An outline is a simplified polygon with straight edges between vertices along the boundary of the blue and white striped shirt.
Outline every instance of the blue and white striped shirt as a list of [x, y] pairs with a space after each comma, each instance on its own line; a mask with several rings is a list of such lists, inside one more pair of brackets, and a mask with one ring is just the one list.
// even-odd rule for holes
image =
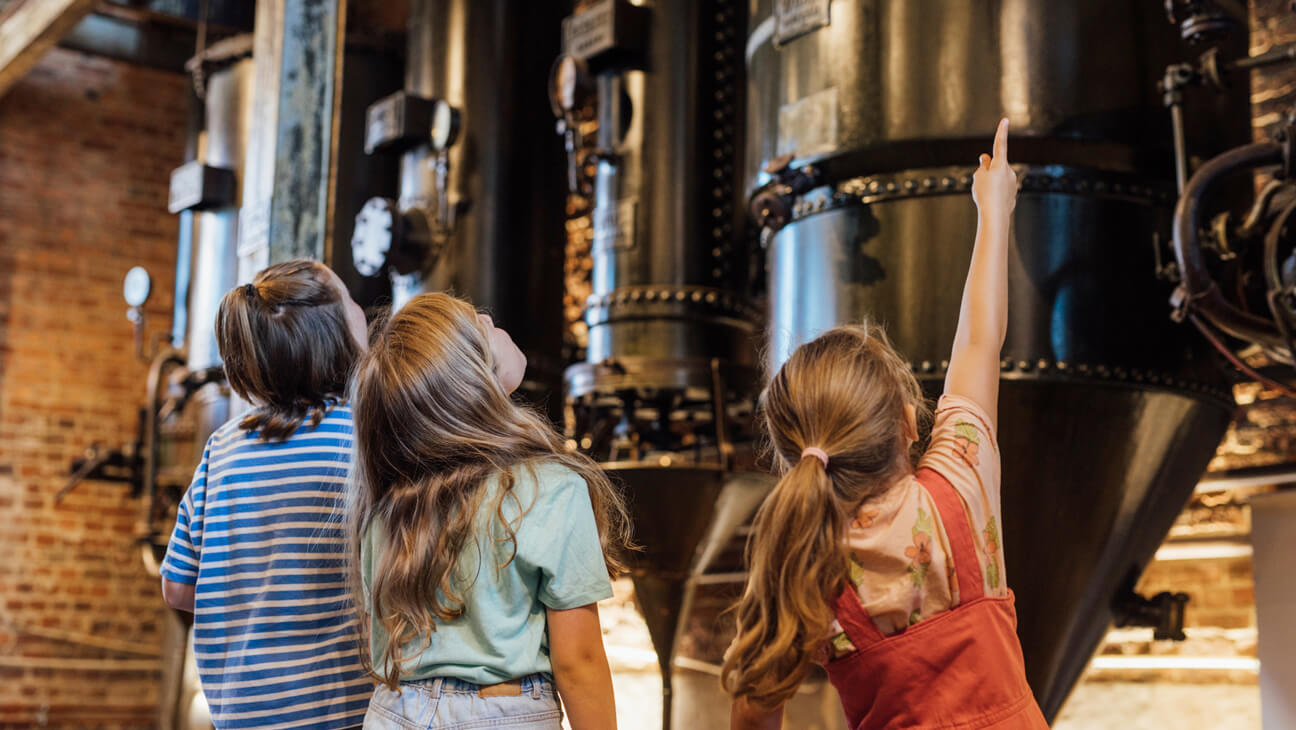
[[331, 730], [361, 725], [373, 686], [359, 662], [355, 617], [348, 600], [342, 511], [353, 429], [350, 408], [339, 405], [314, 429], [308, 422], [284, 442], [267, 442], [239, 428], [237, 419], [222, 426], [210, 438], [191, 485], [183, 499], [161, 572], [166, 580], [195, 585], [194, 651], [202, 684], [216, 728], [317, 728]]

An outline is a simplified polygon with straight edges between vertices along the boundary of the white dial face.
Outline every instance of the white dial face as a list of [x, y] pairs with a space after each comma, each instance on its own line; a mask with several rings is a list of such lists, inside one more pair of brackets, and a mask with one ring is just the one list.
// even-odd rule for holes
[[136, 266], [129, 270], [125, 278], [123, 288], [123, 295], [127, 304], [132, 307], [139, 307], [148, 299], [151, 289], [151, 279], [144, 267]]
[[560, 107], [567, 112], [574, 109], [576, 105], [576, 89], [578, 82], [578, 72], [575, 59], [567, 55], [559, 63], [556, 82], [557, 92]]
[[444, 101], [437, 101], [433, 113], [430, 136], [434, 149], [444, 150], [454, 141], [455, 129], [454, 111], [450, 104]]
[[393, 226], [396, 222], [394, 210], [388, 202], [380, 198], [373, 198], [368, 201], [357, 216], [352, 241], [353, 261], [357, 271], [364, 276], [374, 276], [381, 271], [391, 247]]

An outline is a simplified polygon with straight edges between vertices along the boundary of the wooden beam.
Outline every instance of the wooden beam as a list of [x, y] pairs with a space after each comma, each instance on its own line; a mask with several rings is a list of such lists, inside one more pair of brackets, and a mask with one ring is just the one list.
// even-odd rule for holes
[[297, 258], [327, 259], [337, 146], [336, 123], [341, 70], [347, 0], [261, 0], [257, 3], [253, 58], [255, 63], [252, 133], [248, 141], [239, 227], [239, 282], [245, 282], [266, 265]]
[[53, 46], [94, 8], [95, 0], [26, 0], [7, 12], [0, 26], [0, 96], [2, 96], [35, 65], [44, 53]]

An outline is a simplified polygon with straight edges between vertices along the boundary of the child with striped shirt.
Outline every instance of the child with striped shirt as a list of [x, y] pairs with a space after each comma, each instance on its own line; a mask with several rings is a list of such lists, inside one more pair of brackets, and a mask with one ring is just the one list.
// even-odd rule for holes
[[222, 299], [217, 320], [218, 343], [231, 389], [257, 407], [246, 416], [226, 423], [211, 436], [179, 512], [162, 570], [164, 598], [174, 608], [194, 612], [194, 648], [201, 681], [216, 728], [315, 728], [331, 730], [361, 726], [372, 688], [358, 656], [355, 614], [348, 598], [341, 513], [352, 444], [352, 415], [344, 399], [348, 377], [367, 343], [365, 318], [339, 278], [322, 263], [294, 260], [264, 269], [251, 283], [232, 290]]

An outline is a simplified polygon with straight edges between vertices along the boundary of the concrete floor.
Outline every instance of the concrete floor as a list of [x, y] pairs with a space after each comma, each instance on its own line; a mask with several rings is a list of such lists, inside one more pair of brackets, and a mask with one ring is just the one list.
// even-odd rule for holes
[[[1260, 730], [1260, 698], [1257, 684], [1189, 684], [1082, 680], [1065, 706], [1053, 730], [1163, 730]], [[618, 596], [600, 606], [616, 695], [619, 730], [661, 730], [661, 678], [644, 624], [627, 597], [630, 588], [618, 581]], [[728, 727], [728, 702], [712, 673], [676, 669], [675, 730], [721, 730]], [[794, 699], [783, 726], [795, 730], [842, 730], [845, 724], [834, 694], [808, 687]]]
[[1168, 727], [1177, 730], [1260, 730], [1260, 691], [1257, 685], [1182, 684], [1105, 682], [1082, 682], [1071, 696], [1054, 726], [1054, 730], [1097, 730], [1101, 728], [1121, 728], [1125, 730], [1161, 730]]
[[[1081, 682], [1054, 725], [1054, 730], [1165, 730], [1260, 730], [1260, 692], [1255, 685], [1202, 685], [1110, 682]], [[616, 672], [614, 676], [619, 730], [661, 730], [660, 679], [656, 672]], [[727, 727], [725, 706], [708, 703], [708, 707], [676, 711], [676, 730], [704, 730]], [[811, 698], [798, 698], [802, 711], [797, 718], [789, 717], [783, 727], [798, 730], [834, 730], [845, 725], [808, 719]], [[840, 712], [835, 706], [821, 706], [826, 718]]]
[[[1164, 682], [1136, 682], [1099, 680], [1080, 681], [1052, 730], [1164, 730], [1261, 730], [1259, 687], [1254, 683], [1232, 684], [1184, 684]], [[630, 602], [612, 600], [600, 606], [609, 660], [612, 668], [619, 730], [660, 730], [662, 717], [660, 672], [643, 622]], [[675, 730], [722, 730], [728, 727], [728, 701], [712, 672], [676, 668]], [[808, 682], [789, 705], [783, 726], [791, 730], [847, 730], [836, 696], [821, 683]], [[626, 586], [617, 585], [620, 593], [628, 593]]]

